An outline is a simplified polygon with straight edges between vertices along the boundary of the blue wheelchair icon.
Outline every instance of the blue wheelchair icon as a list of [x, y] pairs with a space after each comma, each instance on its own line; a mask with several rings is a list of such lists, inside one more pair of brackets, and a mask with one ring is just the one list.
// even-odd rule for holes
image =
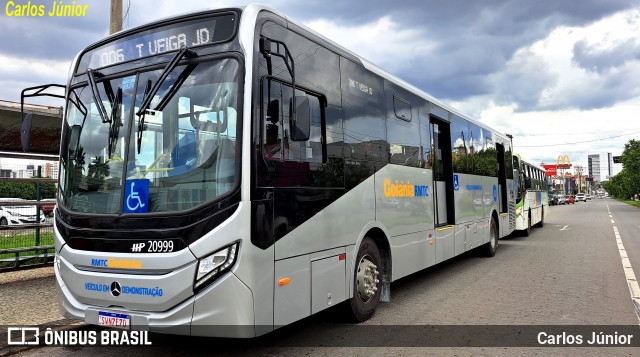
[[150, 181], [146, 179], [139, 179], [135, 180], [126, 180], [125, 195], [123, 206], [123, 211], [126, 213], [144, 213], [148, 212], [148, 198], [150, 183]]

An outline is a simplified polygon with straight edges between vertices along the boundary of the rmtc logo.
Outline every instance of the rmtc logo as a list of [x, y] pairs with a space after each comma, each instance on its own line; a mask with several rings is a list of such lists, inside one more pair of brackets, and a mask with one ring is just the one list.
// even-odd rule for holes
[[146, 244], [144, 243], [136, 243], [132, 245], [131, 251], [134, 252], [141, 252], [143, 248], [144, 248]]
[[91, 264], [92, 266], [107, 267], [107, 260], [105, 259], [92, 259]]

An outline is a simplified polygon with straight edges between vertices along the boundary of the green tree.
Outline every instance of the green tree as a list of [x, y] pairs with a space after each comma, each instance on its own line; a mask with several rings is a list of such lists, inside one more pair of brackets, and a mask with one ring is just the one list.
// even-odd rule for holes
[[[36, 200], [37, 196], [36, 183], [30, 182], [5, 182], [0, 184], [0, 197], [11, 198], [20, 198], [30, 200]], [[40, 183], [41, 187], [41, 198], [54, 198], [56, 189], [54, 183]]]
[[609, 182], [604, 182], [604, 187], [609, 193], [611, 195], [617, 198], [627, 199], [635, 194], [640, 193], [640, 141], [633, 139], [627, 143], [621, 156], [621, 162], [623, 165], [623, 170], [612, 178]]

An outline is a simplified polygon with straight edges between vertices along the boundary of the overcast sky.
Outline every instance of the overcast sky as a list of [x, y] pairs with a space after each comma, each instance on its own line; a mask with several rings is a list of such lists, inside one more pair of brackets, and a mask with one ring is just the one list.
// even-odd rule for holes
[[[568, 155], [574, 164], [587, 165], [587, 155], [608, 152], [618, 156], [631, 138], [640, 139], [640, 3], [636, 0], [464, 0], [380, 1], [275, 0], [262, 2], [277, 9], [383, 68], [499, 131], [513, 135], [515, 150], [536, 163], [554, 163], [559, 155]], [[0, 16], [0, 99], [18, 101], [22, 88], [47, 83], [65, 83], [70, 63], [78, 51], [108, 34], [109, 20], [109, 1], [75, 0], [76, 4], [88, 5], [86, 17], [24, 17], [6, 16], [11, 4], [6, 0], [0, 0], [3, 6]], [[245, 5], [248, 1], [160, 0], [124, 0], [124, 28], [131, 28], [150, 21], [191, 11], [232, 4]], [[45, 4], [47, 12], [54, 0], [30, 0], [31, 5]], [[12, 0], [17, 5], [27, 4], [27, 0]]]

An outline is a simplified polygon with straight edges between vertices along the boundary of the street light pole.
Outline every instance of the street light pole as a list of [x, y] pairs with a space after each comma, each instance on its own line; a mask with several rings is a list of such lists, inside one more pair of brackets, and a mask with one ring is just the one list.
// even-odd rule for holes
[[110, 34], [118, 32], [122, 30], [122, 0], [111, 0], [110, 19]]

